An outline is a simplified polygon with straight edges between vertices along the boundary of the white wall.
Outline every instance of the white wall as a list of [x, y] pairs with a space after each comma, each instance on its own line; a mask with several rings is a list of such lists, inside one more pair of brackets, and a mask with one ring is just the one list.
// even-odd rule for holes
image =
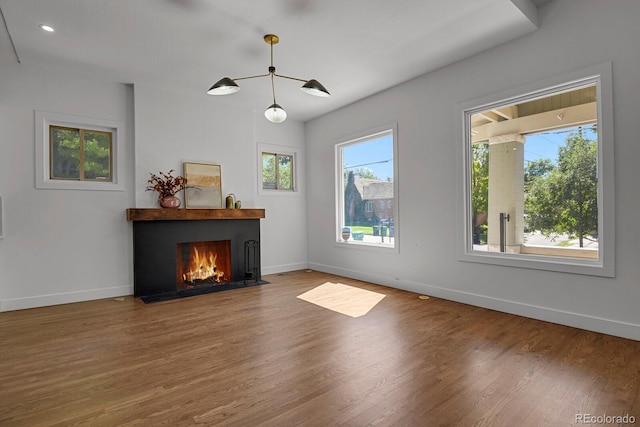
[[[277, 125], [267, 122], [262, 113], [227, 105], [218, 98], [201, 95], [181, 95], [151, 87], [107, 83], [17, 64], [3, 66], [0, 79], [0, 187], [4, 208], [4, 239], [0, 239], [0, 311], [19, 309], [131, 294], [133, 290], [132, 224], [126, 221], [125, 210], [131, 207], [157, 207], [156, 194], [145, 191], [150, 172], [167, 171], [172, 168], [182, 175], [182, 161], [221, 163], [223, 193], [233, 192], [245, 207], [266, 208], [266, 218], [261, 221], [262, 272], [266, 274], [307, 267], [306, 212], [304, 177], [304, 124], [293, 120]], [[35, 190], [34, 110], [92, 117], [122, 122], [124, 132], [120, 140], [126, 155], [124, 167], [125, 191]], [[294, 147], [300, 150], [302, 182], [298, 194], [287, 197], [258, 196], [257, 171], [257, 142]]]
[[[124, 209], [133, 204], [132, 172], [133, 168], [133, 92], [130, 86], [92, 81], [67, 74], [63, 75], [15, 63], [3, 65], [0, 77], [0, 189], [4, 204], [4, 239], [0, 240], [0, 311], [24, 308], [128, 294], [132, 292], [132, 258], [130, 225], [125, 221]], [[34, 110], [39, 110], [111, 120], [122, 123], [121, 147], [125, 152], [124, 173], [125, 191], [35, 190], [35, 117]]]
[[[640, 57], [638, 53], [640, 1], [618, 0], [614, 2], [556, 0], [540, 10], [541, 28], [536, 32], [421, 77], [307, 123], [308, 192], [314, 196], [308, 198], [309, 267], [382, 284], [611, 334], [640, 339], [640, 228], [637, 221], [640, 210], [637, 170], [640, 153], [638, 138], [637, 115], [640, 110]], [[456, 127], [460, 124], [455, 107], [465, 102], [610, 61], [613, 67], [616, 201], [616, 277], [612, 279], [518, 268], [487, 265], [458, 261], [457, 251], [460, 226], [457, 211], [460, 207], [457, 173], [462, 169]], [[399, 254], [391, 255], [335, 247], [334, 181], [334, 144], [341, 137], [392, 121], [398, 121], [399, 161], [399, 219], [397, 223], [400, 245]]]
[[[136, 137], [136, 207], [157, 207], [157, 196], [152, 192], [145, 191], [150, 172], [167, 171], [173, 168], [181, 175], [184, 161], [221, 164], [223, 195], [234, 193], [237, 199], [241, 200], [243, 208], [264, 208], [266, 216], [261, 222], [261, 250], [262, 274], [268, 274], [305, 268], [307, 263], [306, 214], [306, 189], [304, 181], [304, 124], [290, 119], [281, 124], [268, 123], [261, 111], [257, 112], [228, 105], [223, 98], [209, 96], [204, 93], [191, 95], [179, 94], [141, 85], [135, 85]], [[258, 160], [257, 143], [273, 144], [300, 150], [299, 174], [301, 179], [297, 194], [283, 196], [258, 196]]]

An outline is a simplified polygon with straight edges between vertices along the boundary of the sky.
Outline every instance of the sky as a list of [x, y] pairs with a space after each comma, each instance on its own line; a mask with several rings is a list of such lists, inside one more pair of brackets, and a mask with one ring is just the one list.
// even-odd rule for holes
[[346, 170], [351, 171], [355, 171], [361, 167], [370, 169], [375, 176], [382, 180], [393, 179], [393, 148], [392, 135], [386, 135], [363, 143], [359, 143], [346, 146], [343, 150], [343, 160]]
[[528, 135], [525, 138], [525, 151], [524, 155], [526, 163], [544, 158], [550, 159], [555, 163], [557, 159], [558, 148], [564, 145], [566, 134], [553, 131], [538, 134]]
[[[545, 132], [537, 134], [527, 135], [525, 139], [525, 164], [531, 161], [535, 161], [544, 158], [551, 159], [555, 164], [557, 160], [558, 148], [565, 145], [566, 138], [570, 135], [568, 134], [578, 128], [572, 128], [568, 129]], [[592, 139], [597, 139], [596, 134], [587, 128], [584, 137]]]

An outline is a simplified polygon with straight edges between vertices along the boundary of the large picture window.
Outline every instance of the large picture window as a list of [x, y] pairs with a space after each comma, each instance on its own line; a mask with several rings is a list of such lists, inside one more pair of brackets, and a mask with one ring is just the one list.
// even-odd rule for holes
[[397, 194], [397, 185], [395, 161], [396, 143], [396, 126], [392, 125], [336, 144], [337, 198], [337, 213], [336, 241], [338, 244], [388, 248], [397, 248], [398, 227]]
[[613, 171], [606, 167], [612, 156], [612, 139], [609, 135], [610, 118], [603, 118], [603, 75], [595, 74], [496, 102], [464, 110], [466, 183], [464, 258], [468, 260], [601, 275], [613, 275], [613, 265], [604, 261], [612, 258], [612, 207], [605, 202], [607, 195], [611, 201]]

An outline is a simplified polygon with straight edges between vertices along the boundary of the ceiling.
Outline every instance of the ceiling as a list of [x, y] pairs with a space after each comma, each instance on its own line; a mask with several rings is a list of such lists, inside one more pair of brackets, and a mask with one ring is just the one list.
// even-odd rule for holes
[[[234, 1], [202, 0], [0, 0], [0, 7], [5, 25], [0, 22], [0, 66], [17, 62], [63, 72], [75, 76], [155, 87], [208, 98], [211, 103], [225, 103], [263, 111], [272, 101], [270, 82], [267, 78], [240, 81], [241, 91], [225, 97], [205, 95], [210, 86], [224, 75], [233, 78], [267, 73], [270, 60], [269, 46], [262, 40], [265, 34], [272, 33], [280, 36], [280, 43], [274, 46], [274, 64], [279, 74], [320, 81], [333, 95], [328, 98], [312, 97], [298, 90], [300, 82], [276, 78], [276, 99], [293, 119], [306, 121], [428, 72], [536, 30], [538, 23], [537, 8], [551, 0], [406, 0], [399, 2], [384, 0], [238, 0]], [[49, 34], [38, 28], [44, 22], [57, 30]]]

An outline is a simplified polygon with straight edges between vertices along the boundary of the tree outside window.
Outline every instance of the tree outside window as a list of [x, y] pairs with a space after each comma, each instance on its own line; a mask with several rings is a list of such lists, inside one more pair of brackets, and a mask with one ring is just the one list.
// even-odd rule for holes
[[112, 182], [112, 132], [55, 126], [50, 126], [50, 154], [51, 158], [50, 179], [61, 180], [100, 181]]
[[262, 152], [262, 188], [270, 190], [294, 190], [293, 170], [294, 164], [294, 156], [289, 154], [281, 154]]
[[597, 140], [588, 138], [589, 134], [597, 138], [595, 126], [585, 129], [581, 127], [571, 130], [566, 140], [566, 145], [558, 147], [558, 159], [557, 166], [547, 159], [528, 166], [529, 173], [525, 175], [526, 196], [525, 201], [526, 223], [529, 229], [538, 230], [547, 237], [565, 235], [578, 238], [578, 247], [585, 248], [585, 241], [593, 242], [597, 241], [598, 232], [597, 185], [598, 178], [597, 169]]

